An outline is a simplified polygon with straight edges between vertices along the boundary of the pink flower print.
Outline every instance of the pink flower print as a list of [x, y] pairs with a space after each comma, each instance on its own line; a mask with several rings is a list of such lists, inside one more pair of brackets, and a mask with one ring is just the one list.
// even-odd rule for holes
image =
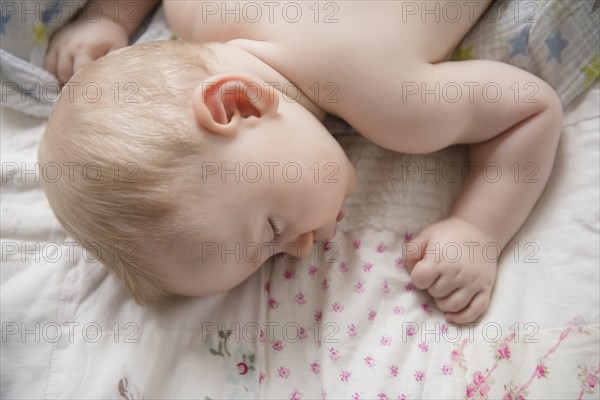
[[502, 342], [499, 346], [497, 351], [499, 359], [510, 359], [510, 355], [511, 355], [509, 346], [508, 345], [506, 342]]
[[424, 311], [428, 314], [431, 314], [432, 310], [431, 306], [428, 304], [424, 303], [423, 305], [422, 303], [422, 307]]
[[452, 375], [453, 371], [453, 368], [451, 366], [444, 364], [443, 366], [442, 364], [441, 370], [444, 376], [445, 375]]
[[268, 281], [266, 281], [263, 286], [264, 291], [269, 292], [270, 290], [270, 282]]
[[389, 400], [388, 396], [384, 393], [382, 392], [378, 394], [378, 399], [381, 400]]
[[339, 313], [343, 312], [344, 308], [344, 306], [340, 303], [336, 302], [332, 304], [332, 310], [335, 312]]
[[414, 291], [416, 289], [414, 285], [412, 283], [408, 283], [405, 287], [405, 290], [409, 292]]
[[387, 247], [383, 244], [379, 244], [376, 248], [376, 250], [378, 253], [382, 253], [385, 252], [386, 248]]
[[313, 361], [309, 366], [312, 373], [316, 375], [320, 372], [320, 365], [315, 361]]
[[394, 306], [393, 311], [395, 315], [399, 315], [404, 314], [405, 310], [403, 307], [399, 306]]
[[413, 234], [411, 233], [405, 233], [404, 236], [404, 242], [408, 242], [412, 241], [413, 237]]
[[424, 372], [419, 370], [415, 372], [415, 380], [419, 382], [422, 382], [425, 376]]
[[325, 251], [329, 251], [332, 247], [331, 242], [329, 241], [325, 241], [327, 242], [324, 242], [323, 246], [323, 250]]
[[349, 382], [348, 381], [351, 375], [351, 372], [345, 370], [340, 373], [340, 377], [341, 381], [345, 382]]
[[295, 271], [293, 270], [286, 270], [284, 273], [284, 278], [288, 280], [294, 279], [295, 277]]
[[361, 241], [359, 240], [354, 240], [353, 243], [353, 248], [357, 250], [361, 247]]
[[311, 265], [308, 269], [308, 274], [309, 276], [314, 277], [317, 273], [319, 268], [317, 266], [313, 265]]
[[405, 261], [401, 258], [396, 258], [395, 261], [395, 267], [398, 269], [403, 269], [405, 265], [404, 262]]
[[297, 330], [297, 337], [299, 340], [303, 340], [307, 338], [308, 337], [308, 333], [307, 335], [305, 328], [301, 327], [300, 326]]
[[422, 352], [427, 352], [429, 350], [429, 346], [425, 342], [421, 342], [418, 346]]
[[598, 377], [593, 374], [589, 373], [586, 375], [585, 382], [589, 388], [594, 389], [598, 382]]
[[341, 272], [345, 272], [349, 271], [349, 268], [347, 264], [348, 263], [342, 262], [339, 265], [339, 269]]
[[371, 368], [375, 366], [376, 363], [374, 358], [370, 355], [364, 358], [364, 360], [365, 364], [369, 367]]
[[329, 283], [327, 279], [328, 278], [324, 278], [321, 283], [321, 289], [325, 291], [329, 288]]
[[391, 337], [387, 336], [382, 336], [380, 339], [380, 344], [384, 346], [390, 346], [392, 341]]
[[368, 314], [368, 320], [372, 322], [373, 322], [377, 314], [377, 312], [372, 310], [370, 310]]
[[361, 282], [359, 282], [354, 285], [354, 292], [356, 293], [360, 293], [364, 292], [365, 288], [364, 284]]
[[327, 398], [327, 392], [325, 388], [323, 388], [321, 392], [321, 398], [322, 400], [326, 400]]
[[329, 351], [329, 355], [330, 359], [334, 362], [338, 361], [340, 357], [340, 354], [338, 350], [332, 347], [331, 347]]
[[407, 398], [405, 394], [401, 394], [401, 396], [399, 396], [397, 400], [407, 400]]
[[369, 272], [372, 270], [373, 265], [372, 263], [364, 262], [362, 266], [363, 271], [368, 273]]
[[396, 377], [397, 377], [399, 373], [397, 365], [392, 365], [390, 368], [390, 372], [391, 376]]
[[546, 376], [546, 370], [544, 365], [543, 364], [539, 364], [536, 366], [535, 375], [538, 379]]
[[320, 322], [322, 318], [322, 311], [318, 311], [316, 312], [315, 312], [314, 316], [315, 322]]
[[291, 394], [290, 396], [290, 400], [300, 400], [302, 399], [301, 394], [298, 390], [294, 390]]
[[457, 361], [460, 360], [460, 354], [458, 350], [452, 350], [451, 354], [451, 358], [453, 361]]
[[268, 303], [268, 308], [273, 310], [278, 308], [279, 306], [279, 302], [272, 298], [269, 298]]
[[476, 371], [473, 375], [473, 382], [475, 386], [480, 386], [484, 384], [485, 382], [485, 378], [482, 372], [480, 371]]
[[274, 342], [272, 346], [273, 350], [278, 351], [282, 351], [283, 349], [283, 342], [280, 340], [278, 340]]
[[[502, 400], [527, 400], [521, 395], [516, 395], [512, 391], [505, 393], [505, 394]], [[506, 386], [505, 387], [506, 389]]]
[[278, 368], [278, 375], [282, 378], [287, 379], [289, 376], [290, 372], [288, 368], [281, 366], [283, 367]]
[[471, 385], [468, 385], [466, 391], [467, 398], [470, 399], [474, 397], [475, 393], [475, 387]]
[[415, 326], [413, 325], [408, 325], [406, 331], [407, 336], [413, 336], [415, 333]]
[[294, 302], [299, 305], [303, 305], [306, 304], [306, 300], [304, 295], [302, 292], [298, 292], [295, 296], [294, 298]]
[[386, 294], [390, 292], [390, 287], [387, 281], [388, 280], [384, 280], [384, 281], [381, 286], [381, 290], [383, 294]]
[[347, 328], [347, 332], [350, 337], [355, 337], [357, 334], [357, 327], [353, 324], [349, 324]]
[[360, 396], [359, 393], [355, 392], [352, 396], [351, 399], [354, 400], [360, 400]]
[[244, 362], [240, 362], [236, 364], [236, 365], [239, 375], [244, 375], [248, 373], [248, 365]]
[[266, 376], [264, 373], [260, 372], [259, 375], [259, 384], [263, 384], [262, 383], [264, 380]]
[[487, 384], [480, 386], [478, 389], [478, 393], [481, 398], [487, 397], [486, 396], [490, 389], [490, 385], [488, 384]]
[[444, 324], [443, 323], [440, 327], [440, 330], [442, 334], [447, 334], [448, 332], [448, 325]]
[[260, 328], [259, 337], [259, 342], [261, 343], [265, 343], [265, 334], [263, 330], [261, 329]]

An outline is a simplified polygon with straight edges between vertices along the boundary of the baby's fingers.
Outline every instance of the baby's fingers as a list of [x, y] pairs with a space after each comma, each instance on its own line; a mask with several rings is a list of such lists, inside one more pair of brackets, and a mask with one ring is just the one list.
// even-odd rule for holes
[[475, 295], [467, 307], [458, 312], [447, 312], [445, 315], [446, 320], [453, 323], [460, 324], [471, 323], [478, 319], [484, 312], [487, 308], [489, 304], [489, 292], [480, 292]]
[[96, 56], [94, 59], [90, 53], [86, 52], [80, 52], [76, 54], [75, 55], [73, 59], [73, 73], [76, 73], [81, 69], [86, 66], [97, 58]]
[[45, 57], [44, 65], [44, 69], [45, 69], [49, 72], [56, 77], [57, 77], [57, 69], [58, 55], [58, 51], [53, 47], [51, 47], [48, 51]]
[[405, 263], [405, 266], [408, 272], [411, 273], [415, 265], [423, 258], [425, 249], [427, 241], [419, 236], [418, 237], [409, 242], [403, 244], [403, 259]]
[[429, 259], [424, 258], [423, 260], [419, 262], [414, 266], [410, 275], [412, 284], [419, 289], [427, 289], [434, 284], [440, 275], [435, 263], [434, 263]]
[[56, 75], [58, 79], [61, 84], [65, 84], [69, 80], [73, 74], [73, 64], [74, 58], [72, 52], [68, 51], [62, 51], [58, 53], [58, 57]]

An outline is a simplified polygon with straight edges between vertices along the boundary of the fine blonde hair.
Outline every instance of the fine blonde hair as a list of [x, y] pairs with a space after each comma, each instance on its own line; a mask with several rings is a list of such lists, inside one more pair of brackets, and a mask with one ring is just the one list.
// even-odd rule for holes
[[212, 74], [206, 64], [212, 54], [204, 46], [178, 41], [163, 41], [136, 45], [115, 51], [95, 61], [76, 74], [63, 89], [50, 117], [38, 151], [41, 170], [59, 169], [60, 178], [42, 176], [43, 187], [54, 214], [68, 233], [124, 283], [128, 294], [141, 305], [159, 304], [178, 297], [169, 294], [156, 276], [144, 267], [153, 261], [143, 250], [144, 243], [159, 243], [162, 236], [176, 231], [177, 199], [185, 178], [210, 150], [194, 122], [191, 99], [194, 88]]

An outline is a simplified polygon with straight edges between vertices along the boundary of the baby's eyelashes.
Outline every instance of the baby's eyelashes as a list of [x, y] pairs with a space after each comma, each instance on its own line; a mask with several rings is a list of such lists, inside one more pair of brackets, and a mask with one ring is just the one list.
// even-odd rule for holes
[[281, 231], [275, 221], [272, 217], [269, 217], [268, 220], [273, 232], [274, 237], [274, 241], [279, 241], [279, 240], [281, 237]]

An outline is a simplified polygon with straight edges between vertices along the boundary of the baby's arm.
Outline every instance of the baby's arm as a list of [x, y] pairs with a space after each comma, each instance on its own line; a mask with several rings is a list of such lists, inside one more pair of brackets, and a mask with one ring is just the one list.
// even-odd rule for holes
[[[562, 124], [562, 107], [556, 94], [550, 86], [537, 77], [509, 65], [491, 61], [476, 60], [456, 63], [451, 62], [434, 65], [424, 77], [428, 87], [458, 84], [464, 89], [462, 98], [454, 103], [442, 97], [441, 101], [409, 105], [414, 111], [410, 124], [424, 149], [432, 151], [457, 143], [469, 143], [472, 169], [461, 193], [455, 203], [450, 217], [427, 228], [414, 240], [419, 246], [407, 247], [407, 264], [414, 286], [428, 290], [450, 322], [465, 323], [476, 320], [487, 307], [496, 274], [495, 249], [503, 249], [522, 225], [544, 189], [552, 168]], [[459, 258], [449, 249], [456, 246], [462, 250]], [[474, 88], [466, 97], [468, 87]]]
[[96, 59], [116, 49], [127, 46], [130, 37], [135, 31], [158, 2], [154, 0], [90, 0], [74, 21], [60, 29], [52, 36], [45, 59], [44, 68], [57, 77], [61, 84], [66, 83], [75, 72]]

